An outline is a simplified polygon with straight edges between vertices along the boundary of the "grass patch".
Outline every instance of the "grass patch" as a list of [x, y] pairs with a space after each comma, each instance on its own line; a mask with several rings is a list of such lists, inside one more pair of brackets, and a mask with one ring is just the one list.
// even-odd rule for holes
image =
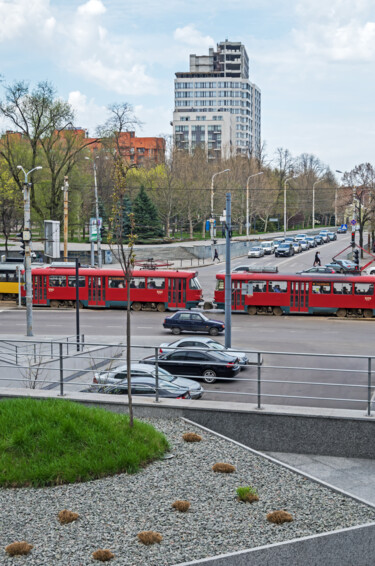
[[151, 461], [160, 458], [168, 449], [168, 443], [163, 434], [157, 431], [150, 425], [134, 420], [133, 430], [129, 426], [129, 419], [127, 415], [108, 412], [103, 409], [90, 408], [65, 400], [12, 399], [0, 401], [0, 486], [7, 487], [31, 486], [36, 487], [49, 486], [91, 480], [123, 472], [134, 473]]

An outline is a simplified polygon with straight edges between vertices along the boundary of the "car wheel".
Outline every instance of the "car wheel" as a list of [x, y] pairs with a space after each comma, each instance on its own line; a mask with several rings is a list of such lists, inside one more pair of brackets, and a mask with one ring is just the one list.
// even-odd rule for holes
[[209, 335], [213, 336], [217, 336], [219, 333], [219, 332], [218, 328], [214, 327], [213, 327], [209, 329]]
[[172, 330], [172, 334], [177, 335], [181, 333], [181, 329], [177, 327], [173, 327]]
[[205, 369], [202, 375], [203, 375], [203, 380], [207, 383], [212, 383], [216, 382], [216, 373], [215, 371], [211, 369], [207, 369], [206, 371]]

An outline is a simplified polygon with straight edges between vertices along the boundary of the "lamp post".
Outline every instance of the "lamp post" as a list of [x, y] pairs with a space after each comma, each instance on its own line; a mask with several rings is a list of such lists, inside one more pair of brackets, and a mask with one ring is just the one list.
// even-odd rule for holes
[[226, 169], [224, 170], [216, 173], [212, 176], [211, 183], [211, 209], [210, 230], [210, 234], [212, 241], [214, 238], [214, 178], [219, 175], [223, 173], [231, 171], [229, 170], [231, 169]]
[[258, 176], [263, 174], [263, 172], [258, 172], [258, 173], [251, 175], [247, 178], [246, 191], [246, 236], [249, 236], [249, 182], [251, 178]]
[[315, 186], [319, 183], [323, 181], [325, 179], [319, 179], [313, 183], [312, 203], [312, 226], [313, 230], [315, 226]]
[[286, 208], [286, 188], [287, 182], [293, 179], [297, 178], [297, 175], [293, 176], [292, 176], [286, 179], [285, 178], [284, 185], [284, 239], [286, 236], [286, 223], [287, 219]]
[[16, 167], [23, 172], [25, 177], [24, 184], [24, 227], [22, 239], [25, 243], [25, 273], [26, 295], [26, 312], [27, 336], [33, 336], [32, 325], [32, 286], [31, 263], [31, 224], [30, 201], [30, 183], [28, 183], [28, 177], [33, 171], [42, 169], [42, 167], [38, 166], [27, 172], [24, 169], [20, 164]]
[[[96, 224], [97, 234], [97, 246], [98, 264], [98, 268], [101, 269], [102, 267], [101, 238], [99, 221], [99, 209], [98, 198], [97, 181], [96, 164], [95, 160], [99, 157], [97, 156], [93, 158], [94, 183], [95, 207]], [[85, 159], [89, 160], [89, 157], [85, 157]]]

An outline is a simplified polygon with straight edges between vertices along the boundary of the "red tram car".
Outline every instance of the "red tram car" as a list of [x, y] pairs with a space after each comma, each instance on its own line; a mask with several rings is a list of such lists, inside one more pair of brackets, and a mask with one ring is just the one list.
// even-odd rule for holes
[[[375, 316], [374, 276], [328, 276], [288, 275], [265, 273], [246, 273], [232, 273], [231, 277], [232, 285], [232, 312], [246, 312], [250, 315], [263, 314], [273, 314], [277, 316], [284, 314], [324, 314], [345, 317], [349, 316], [370, 318]], [[217, 308], [225, 308], [225, 274], [217, 274], [216, 279], [215, 301]]]
[[[195, 272], [171, 270], [133, 270], [130, 285], [130, 296], [131, 308], [136, 311], [145, 310], [153, 310], [163, 312], [167, 310], [190, 309], [197, 306], [202, 298], [202, 290]], [[123, 308], [127, 308], [127, 290], [124, 275], [121, 270], [109, 269], [79, 268], [79, 299], [81, 307]], [[71, 267], [56, 267], [50, 266], [32, 269], [33, 299], [33, 305], [40, 306], [62, 307], [76, 305], [76, 278], [75, 269]], [[25, 304], [26, 296], [25, 285], [21, 285], [21, 299]]]

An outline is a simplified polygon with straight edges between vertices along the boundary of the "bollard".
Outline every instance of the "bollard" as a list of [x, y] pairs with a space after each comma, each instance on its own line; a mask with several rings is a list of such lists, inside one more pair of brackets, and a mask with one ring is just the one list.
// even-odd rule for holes
[[371, 359], [369, 356], [368, 361], [368, 401], [367, 405], [368, 405], [367, 411], [367, 415], [370, 416], [371, 416], [371, 380]]
[[64, 384], [63, 379], [63, 345], [60, 341], [59, 346], [59, 363], [60, 383], [60, 396], [64, 396], [64, 392], [63, 385]]
[[156, 360], [155, 367], [155, 377], [156, 389], [155, 402], [158, 403], [159, 401], [159, 383], [158, 364], [158, 347], [155, 347], [155, 362]]
[[257, 352], [257, 394], [258, 404], [257, 408], [261, 410], [261, 354]]

